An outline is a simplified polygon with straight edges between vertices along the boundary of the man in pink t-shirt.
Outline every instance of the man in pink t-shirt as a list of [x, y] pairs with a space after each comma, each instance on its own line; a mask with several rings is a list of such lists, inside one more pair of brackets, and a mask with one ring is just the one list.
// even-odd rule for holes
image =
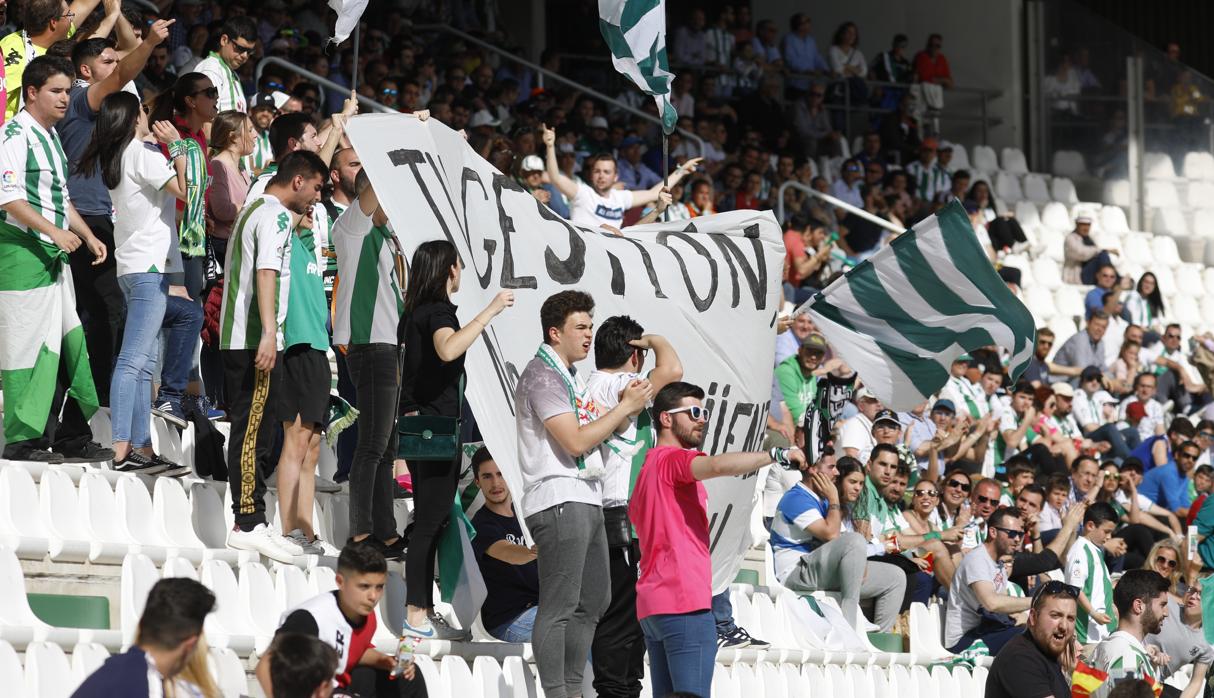
[[774, 448], [769, 452], [736, 453], [708, 456], [699, 450], [710, 414], [700, 404], [706, 393], [700, 388], [687, 382], [672, 382], [656, 395], [651, 411], [657, 433], [655, 446], [649, 450], [638, 478], [628, 512], [637, 531], [641, 553], [637, 597], [637, 610], [649, 653], [653, 696], [664, 696], [674, 691], [709, 696], [717, 646], [715, 623], [711, 610], [712, 577], [705, 489], [701, 482], [708, 478], [749, 474], [772, 462], [804, 469], [807, 462], [799, 449]]

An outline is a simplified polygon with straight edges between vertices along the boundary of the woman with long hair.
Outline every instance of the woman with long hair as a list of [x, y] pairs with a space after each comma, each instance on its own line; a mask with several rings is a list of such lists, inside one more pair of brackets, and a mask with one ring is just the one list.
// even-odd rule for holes
[[1167, 323], [1164, 303], [1157, 279], [1153, 273], [1148, 271], [1140, 275], [1135, 290], [1128, 292], [1123, 306], [1129, 315], [1130, 322], [1156, 333], [1162, 333]]
[[[514, 304], [514, 291], [501, 291], [468, 325], [461, 328], [451, 296], [460, 289], [462, 266], [455, 247], [446, 240], [422, 242], [413, 255], [405, 297], [400, 334], [406, 347], [401, 386], [401, 414], [408, 416], [421, 415], [461, 419], [464, 355], [496, 315]], [[466, 634], [452, 628], [434, 611], [432, 593], [435, 568], [435, 555], [440, 532], [447, 524], [455, 494], [462, 457], [458, 454], [447, 460], [409, 460], [408, 466], [412, 479], [414, 504], [412, 529], [405, 563], [407, 615], [405, 633], [433, 639], [458, 639]]]
[[[141, 471], [168, 464], [154, 454], [151, 442], [150, 419], [152, 372], [167, 301], [168, 283], [166, 273], [181, 266], [174, 223], [173, 197], [184, 198], [186, 190], [186, 170], [179, 137], [172, 125], [161, 120], [151, 129], [137, 97], [121, 90], [103, 99], [92, 137], [77, 165], [79, 173], [100, 170], [101, 179], [110, 192], [115, 211], [115, 252], [118, 280], [127, 304], [124, 336], [111, 381], [111, 413], [115, 470]], [[169, 148], [174, 155], [172, 168], [154, 144], [154, 139]]]
[[[914, 486], [912, 493], [911, 506], [902, 513], [908, 525], [903, 531], [916, 535], [923, 535], [933, 532], [940, 533], [940, 543], [955, 543], [960, 541], [964, 527], [956, 527], [942, 529], [932, 520], [939, 502], [940, 493], [936, 482], [929, 479], [920, 479]], [[906, 553], [918, 566], [924, 572], [932, 574], [938, 582], [946, 588], [950, 586], [955, 570], [955, 566], [950, 555], [918, 548]]]
[[1118, 561], [1121, 568], [1130, 569], [1141, 567], [1148, 558], [1148, 552], [1156, 540], [1169, 537], [1173, 533], [1146, 510], [1154, 506], [1148, 500], [1144, 503], [1128, 477], [1125, 482], [1117, 464], [1109, 462], [1102, 465], [1097, 486], [1096, 500], [1109, 503], [1118, 515], [1119, 521], [1112, 538], [1121, 538], [1126, 544], [1124, 559]]
[[1143, 569], [1153, 570], [1169, 581], [1169, 597], [1179, 602], [1180, 598], [1177, 593], [1177, 588], [1186, 567], [1186, 559], [1181, 546], [1171, 539], [1164, 539], [1155, 543], [1150, 550], [1142, 566]]
[[206, 213], [211, 222], [210, 241], [217, 259], [225, 259], [227, 241], [237, 215], [243, 207], [251, 183], [248, 171], [241, 167], [241, 159], [253, 153], [257, 136], [251, 119], [242, 112], [231, 110], [219, 113], [212, 122], [210, 143], [210, 168], [212, 179], [206, 203]]
[[968, 205], [971, 203], [981, 217], [984, 223], [989, 223], [997, 217], [996, 204], [989, 185], [985, 180], [977, 180], [972, 184], [964, 202]]
[[865, 482], [865, 473], [863, 465], [857, 459], [844, 456], [837, 460], [837, 470], [836, 485], [839, 495], [839, 500], [842, 511], [842, 526], [844, 530], [855, 532], [852, 512], [863, 491]]
[[972, 489], [972, 479], [967, 471], [960, 469], [954, 469], [945, 473], [941, 480], [943, 485], [939, 490], [939, 503], [934, 514], [933, 523], [943, 529], [958, 527], [963, 527], [969, 523], [971, 517], [970, 506], [970, 493]]

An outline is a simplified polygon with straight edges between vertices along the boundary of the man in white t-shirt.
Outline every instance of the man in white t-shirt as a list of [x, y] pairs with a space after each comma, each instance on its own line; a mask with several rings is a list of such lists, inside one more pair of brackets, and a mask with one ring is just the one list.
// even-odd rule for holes
[[239, 78], [235, 72], [241, 68], [255, 52], [258, 37], [256, 21], [246, 16], [233, 16], [221, 27], [217, 50], [213, 51], [196, 66], [194, 70], [209, 77], [218, 91], [219, 96], [216, 105], [218, 111], [236, 110], [242, 112], [248, 112], [248, 102]]
[[1156, 399], [1162, 402], [1174, 400], [1176, 413], [1187, 412], [1191, 394], [1204, 393], [1207, 388], [1196, 368], [1191, 364], [1181, 347], [1182, 339], [1182, 331], [1180, 325], [1173, 323], [1167, 325], [1159, 343], [1151, 347], [1142, 349], [1140, 353], [1140, 361], [1157, 375]]
[[[654, 442], [654, 432], [648, 409], [623, 422], [600, 449], [604, 461], [603, 490], [603, 510], [610, 566], [611, 602], [596, 627], [591, 652], [595, 690], [600, 695], [629, 695], [640, 688], [645, 644], [636, 609], [636, 581], [638, 576], [639, 548], [628, 515], [628, 504], [636, 478], [649, 448]], [[586, 381], [589, 394], [599, 414], [605, 414], [617, 406], [624, 389], [635, 380], [648, 380], [655, 391], [682, 378], [683, 370], [678, 356], [670, 342], [660, 335], [645, 335], [640, 324], [628, 316], [615, 316], [606, 319], [596, 332], [594, 347], [596, 369]], [[651, 350], [654, 356], [654, 367], [643, 374], [646, 355]]]
[[[616, 158], [609, 153], [601, 153], [590, 156], [584, 163], [584, 171], [589, 175], [590, 184], [567, 176], [561, 172], [557, 162], [556, 132], [543, 125], [543, 141], [546, 147], [546, 167], [549, 177], [560, 193], [570, 201], [571, 223], [596, 231], [602, 227], [616, 233], [622, 228], [625, 212], [630, 208], [646, 206], [657, 201], [664, 185], [659, 183], [648, 189], [631, 191], [614, 187], [619, 179]], [[696, 171], [696, 167], [701, 158], [694, 158], [676, 168], [667, 179], [666, 186], [672, 187], [682, 180], [684, 176]]]
[[840, 428], [839, 444], [844, 454], [858, 459], [863, 462], [867, 462], [871, 451], [877, 442], [872, 434], [873, 426], [873, 421], [877, 413], [883, 408], [882, 404], [867, 387], [863, 387], [855, 394], [855, 403], [859, 410], [858, 414], [844, 421]]

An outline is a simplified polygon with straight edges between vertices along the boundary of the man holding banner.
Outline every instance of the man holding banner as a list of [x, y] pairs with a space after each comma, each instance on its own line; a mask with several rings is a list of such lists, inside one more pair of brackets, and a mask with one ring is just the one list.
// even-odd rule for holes
[[596, 625], [610, 600], [608, 587], [601, 582], [610, 578], [608, 555], [602, 507], [604, 463], [599, 447], [645, 407], [654, 392], [647, 380], [631, 380], [623, 389], [617, 406], [600, 416], [584, 379], [573, 366], [588, 355], [592, 341], [594, 299], [587, 293], [570, 290], [546, 298], [539, 313], [545, 339], [519, 378], [515, 394], [518, 455], [524, 486], [521, 511], [536, 543], [539, 579], [539, 603], [532, 640], [536, 666], [545, 695], [552, 698], [581, 695], [583, 673]]

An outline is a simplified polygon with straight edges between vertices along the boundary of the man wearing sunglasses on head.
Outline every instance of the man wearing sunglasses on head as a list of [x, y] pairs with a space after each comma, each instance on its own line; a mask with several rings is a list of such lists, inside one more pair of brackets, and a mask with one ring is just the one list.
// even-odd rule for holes
[[654, 695], [667, 695], [675, 691], [707, 696], [710, 692], [717, 645], [716, 626], [711, 609], [712, 578], [707, 511], [707, 493], [702, 481], [710, 478], [748, 475], [773, 462], [785, 467], [807, 468], [801, 449], [772, 448], [769, 452], [731, 453], [709, 456], [699, 450], [710, 415], [702, 405], [705, 394], [700, 387], [679, 381], [667, 385], [655, 396], [650, 414], [656, 429], [656, 445], [648, 451], [629, 505], [629, 514], [638, 534], [641, 552], [640, 576], [637, 582], [637, 612], [646, 639]]
[[196, 66], [195, 70], [209, 77], [219, 93], [217, 111], [235, 110], [242, 112], [248, 112], [248, 104], [240, 80], [235, 73], [251, 58], [256, 48], [257, 37], [257, 27], [254, 20], [247, 16], [236, 16], [227, 20], [221, 29], [218, 50], [212, 52]]
[[985, 687], [985, 697], [990, 698], [1064, 698], [1071, 695], [1069, 680], [1074, 663], [1073, 644], [1078, 592], [1076, 588], [1058, 581], [1050, 581], [1038, 589], [1032, 600], [1028, 616], [1026, 631], [1009, 640], [991, 665]]

